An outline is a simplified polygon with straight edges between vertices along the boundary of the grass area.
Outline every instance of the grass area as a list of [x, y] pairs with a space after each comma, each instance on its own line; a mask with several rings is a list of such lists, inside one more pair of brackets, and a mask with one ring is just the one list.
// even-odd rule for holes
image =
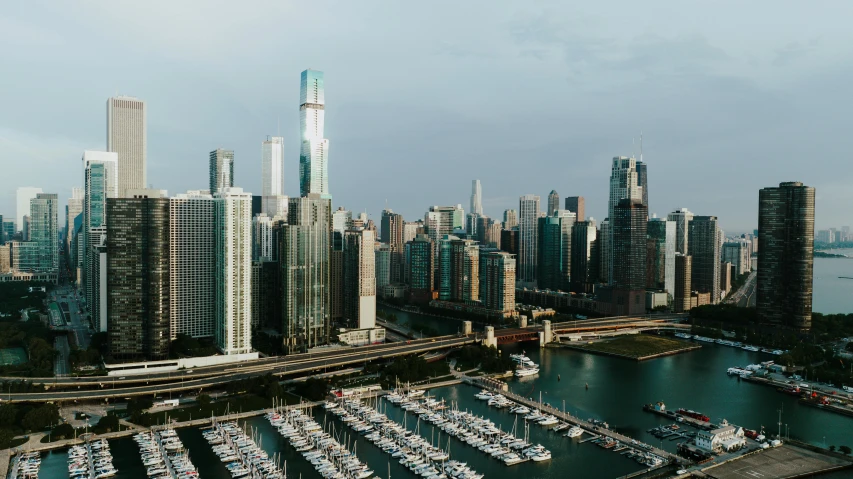
[[655, 355], [678, 351], [695, 345], [682, 341], [656, 336], [641, 334], [620, 336], [611, 340], [606, 340], [579, 346], [582, 349], [589, 351], [615, 355], [637, 359]]

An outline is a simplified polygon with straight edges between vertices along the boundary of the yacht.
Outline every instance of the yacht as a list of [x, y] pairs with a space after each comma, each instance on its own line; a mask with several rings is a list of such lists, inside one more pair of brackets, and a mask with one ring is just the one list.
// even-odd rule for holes
[[516, 369], [515, 373], [514, 373], [516, 377], [523, 377], [535, 375], [539, 373], [539, 368], [533, 367], [527, 367], [523, 368]]
[[579, 437], [585, 432], [581, 428], [577, 426], [574, 426], [569, 429], [565, 435], [567, 437], [574, 438]]

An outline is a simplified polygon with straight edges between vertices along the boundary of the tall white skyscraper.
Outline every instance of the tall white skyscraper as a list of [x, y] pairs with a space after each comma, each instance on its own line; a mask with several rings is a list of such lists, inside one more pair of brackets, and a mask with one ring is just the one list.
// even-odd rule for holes
[[482, 198], [482, 192], [480, 180], [472, 180], [472, 191], [470, 199], [470, 214], [476, 214], [481, 216], [483, 215]]
[[283, 196], [283, 137], [268, 137], [262, 144], [262, 212], [271, 218], [278, 216], [286, 218], [287, 204], [287, 197]]
[[324, 115], [325, 101], [323, 72], [308, 69], [301, 73], [300, 101], [300, 123], [301, 135], [300, 158], [300, 195], [305, 196], [310, 193], [329, 195], [328, 178], [328, 155], [329, 141], [324, 138]]
[[36, 197], [36, 195], [43, 192], [41, 188], [35, 187], [18, 187], [16, 194], [16, 208], [15, 225], [17, 231], [23, 231], [24, 217], [30, 214], [30, 200]]
[[216, 293], [216, 238], [212, 228], [216, 225], [215, 202], [212, 196], [206, 192], [198, 191], [190, 191], [170, 198], [170, 334], [171, 339], [175, 339], [178, 334], [185, 334], [195, 338], [214, 336]]
[[241, 354], [251, 352], [251, 283], [252, 267], [251, 258], [252, 236], [251, 209], [252, 195], [236, 187], [226, 187], [214, 195], [215, 201], [215, 344], [223, 354]]
[[126, 96], [120, 96], [107, 99], [107, 150], [118, 154], [119, 176], [118, 194], [125, 198], [127, 189], [142, 189], [147, 187], [147, 110], [145, 102], [137, 98]]
[[234, 187], [234, 151], [218, 148], [210, 152], [209, 157], [209, 190], [211, 194], [215, 194], [221, 191], [225, 188]]
[[519, 232], [518, 276], [518, 281], [526, 285], [531, 285], [535, 284], [537, 277], [538, 237], [538, 221], [540, 209], [540, 197], [537, 195], [526, 195], [520, 197], [518, 222]]

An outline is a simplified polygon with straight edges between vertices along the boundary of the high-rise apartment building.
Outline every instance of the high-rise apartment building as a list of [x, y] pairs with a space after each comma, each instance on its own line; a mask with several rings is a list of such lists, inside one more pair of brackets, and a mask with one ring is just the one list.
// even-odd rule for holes
[[555, 291], [568, 291], [570, 287], [571, 263], [572, 229], [575, 223], [575, 214], [566, 210], [556, 209], [544, 217], [538, 218], [538, 258], [537, 262], [538, 278], [537, 288], [542, 289], [549, 289]]
[[68, 201], [65, 210], [65, 251], [68, 258], [71, 259], [71, 244], [74, 233], [74, 221], [76, 217], [82, 213], [85, 193], [83, 188], [72, 188], [72, 194]]
[[299, 351], [324, 344], [328, 341], [330, 316], [330, 240], [331, 200], [317, 193], [309, 193], [308, 196], [290, 199], [287, 224], [282, 226], [280, 261], [283, 297], [282, 308], [282, 331], [284, 335], [284, 347], [289, 352]]
[[612, 223], [612, 242], [613, 258], [611, 283], [618, 288], [634, 291], [645, 291], [646, 285], [647, 222], [648, 217], [647, 209], [640, 199], [633, 199], [623, 198], [617, 204], [610, 219]]
[[540, 207], [540, 197], [536, 195], [526, 195], [519, 198], [519, 216], [518, 220], [519, 232], [517, 269], [518, 273], [518, 281], [524, 285], [530, 286], [535, 285], [537, 277], [538, 243], [538, 222]]
[[565, 200], [565, 209], [570, 211], [576, 214], [577, 221], [585, 221], [585, 202], [584, 197], [580, 196], [574, 196], [572, 197], [567, 197]]
[[688, 241], [690, 254], [692, 261], [691, 283], [694, 291], [710, 294], [710, 304], [716, 304], [720, 299], [720, 283], [719, 279], [721, 251], [720, 244], [722, 235], [716, 216], [696, 216], [689, 222], [689, 236]]
[[205, 191], [189, 191], [184, 194], [179, 194], [169, 199], [170, 257], [169, 280], [170, 294], [170, 338], [175, 339], [179, 333], [197, 338], [214, 336], [216, 315], [215, 311], [216, 303], [216, 220], [215, 203], [213, 197]]
[[440, 280], [439, 299], [447, 301], [479, 301], [479, 248], [475, 241], [456, 237], [448, 234], [441, 240], [440, 253]]
[[515, 286], [516, 262], [514, 257], [507, 252], [490, 250], [480, 253], [480, 298], [482, 303], [486, 308], [497, 311], [506, 312], [515, 311]]
[[252, 243], [251, 220], [252, 199], [250, 194], [237, 187], [226, 187], [214, 194], [215, 234], [214, 243], [215, 269], [214, 344], [225, 355], [250, 353], [252, 349], [251, 343], [252, 293], [251, 281], [252, 271], [251, 248]]
[[512, 209], [508, 209], [504, 211], [503, 218], [503, 230], [511, 230], [518, 226], [518, 215], [516, 210]]
[[28, 216], [30, 212], [30, 200], [36, 197], [36, 195], [43, 192], [42, 188], [34, 187], [19, 187], [16, 191], [16, 209], [15, 224], [17, 231], [27, 231], [24, 227], [24, 216]]
[[682, 208], [672, 212], [668, 215], [667, 220], [675, 222], [676, 228], [676, 252], [685, 255], [689, 254], [689, 239], [690, 221], [694, 218], [694, 214], [686, 208]]
[[170, 272], [169, 258], [170, 252], [169, 201], [160, 190], [129, 189], [125, 192], [133, 197], [107, 199], [106, 263], [107, 297], [107, 329], [110, 354], [116, 360], [160, 360], [169, 358], [170, 332]]
[[420, 234], [414, 239], [408, 242], [406, 247], [409, 285], [410, 289], [411, 298], [413, 302], [424, 303], [428, 303], [433, 297], [433, 293], [435, 289], [435, 250], [428, 235], [424, 234]]
[[607, 284], [611, 282], [612, 274], [611, 263], [612, 255], [608, 253], [612, 251], [612, 219], [606, 218], [600, 223], [600, 230], [597, 236], [598, 248], [598, 282]]
[[548, 196], [548, 206], [545, 212], [546, 215], [549, 216], [553, 215], [555, 211], [560, 210], [560, 199], [559, 195], [556, 190], [552, 190]]
[[375, 262], [375, 236], [373, 231], [362, 229], [352, 229], [345, 232], [344, 237], [344, 259], [343, 270], [344, 280], [343, 284], [344, 318], [350, 325], [359, 329], [374, 328], [376, 321], [376, 285]]
[[728, 241], [723, 244], [722, 251], [722, 261], [732, 264], [735, 270], [734, 274], [738, 276], [750, 271], [750, 256], [749, 252], [751, 248], [751, 243], [747, 240], [736, 240], [734, 241]]
[[218, 148], [210, 152], [209, 157], [209, 190], [212, 195], [222, 191], [226, 188], [234, 187], [234, 151]]
[[252, 217], [252, 260], [258, 262], [269, 262], [276, 261], [278, 257], [277, 245], [273, 236], [274, 223], [281, 220], [275, 220], [264, 213]]
[[91, 249], [102, 243], [100, 236], [106, 234], [107, 217], [106, 212], [107, 199], [119, 197], [119, 185], [117, 153], [86, 150], [83, 154], [82, 159], [84, 171], [84, 193], [82, 235], [82, 274], [83, 286], [87, 305], [91, 306], [96, 292], [88, 278], [97, 273], [92, 268], [92, 255], [97, 254]]
[[589, 220], [576, 222], [571, 230], [571, 238], [570, 291], [578, 293], [591, 293], [596, 279], [592, 276], [592, 272], [590, 266], [592, 246], [596, 239], [597, 231], [594, 219], [590, 218]]
[[55, 194], [39, 193], [31, 200], [30, 209], [29, 240], [38, 245], [38, 273], [58, 273], [59, 267], [58, 196]]
[[648, 247], [647, 256], [647, 288], [666, 291], [670, 296], [674, 296], [675, 288], [675, 248], [676, 226], [675, 222], [659, 218], [652, 218], [648, 221], [647, 230]]
[[[424, 222], [425, 233], [429, 236], [434, 248], [434, 253], [433, 258], [439, 258], [439, 245], [441, 240], [444, 236], [453, 234], [457, 230], [464, 229], [465, 223], [465, 214], [461, 204], [454, 206], [431, 206], [425, 215]], [[435, 262], [435, 267], [438, 268], [439, 263], [438, 259]], [[436, 273], [436, 279], [439, 277]]]
[[305, 196], [310, 193], [329, 195], [328, 178], [328, 158], [329, 140], [324, 137], [325, 99], [324, 76], [323, 72], [308, 69], [301, 73], [300, 96], [300, 123], [301, 135], [300, 158], [300, 195]]
[[402, 283], [404, 275], [404, 227], [405, 223], [402, 215], [395, 213], [389, 209], [385, 209], [382, 214], [381, 223], [381, 242], [388, 245], [390, 257], [390, 281], [394, 283]]
[[482, 197], [482, 192], [480, 180], [472, 180], [472, 191], [470, 199], [470, 213], [483, 216]]
[[118, 194], [123, 197], [127, 195], [127, 189], [144, 189], [147, 184], [147, 111], [145, 102], [136, 98], [125, 96], [120, 96], [107, 99], [107, 151], [116, 153], [118, 164]]
[[691, 308], [691, 301], [692, 283], [691, 279], [692, 267], [692, 256], [676, 253], [675, 258], [675, 279], [673, 307], [673, 311], [677, 313], [687, 312]]
[[379, 296], [384, 296], [385, 287], [391, 283], [390, 277], [391, 275], [391, 252], [389, 246], [385, 244], [382, 244], [376, 248], [374, 254], [375, 260], [376, 291]]
[[800, 182], [783, 182], [777, 187], [762, 188], [759, 193], [758, 267], [756, 291], [756, 303], [759, 319], [766, 323], [806, 330], [810, 329], [812, 312], [815, 194], [815, 189]]
[[271, 218], [279, 217], [286, 218], [287, 201], [287, 197], [283, 195], [283, 138], [276, 136], [268, 137], [262, 144], [262, 212]]

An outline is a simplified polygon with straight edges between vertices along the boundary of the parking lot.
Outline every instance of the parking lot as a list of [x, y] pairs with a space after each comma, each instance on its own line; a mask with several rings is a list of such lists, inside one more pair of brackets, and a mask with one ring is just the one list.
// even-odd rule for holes
[[780, 479], [801, 476], [834, 469], [846, 466], [850, 467], [853, 463], [836, 457], [824, 455], [805, 449], [788, 445], [784, 445], [779, 447], [766, 450], [717, 466], [713, 466], [702, 471], [706, 476], [718, 479]]

